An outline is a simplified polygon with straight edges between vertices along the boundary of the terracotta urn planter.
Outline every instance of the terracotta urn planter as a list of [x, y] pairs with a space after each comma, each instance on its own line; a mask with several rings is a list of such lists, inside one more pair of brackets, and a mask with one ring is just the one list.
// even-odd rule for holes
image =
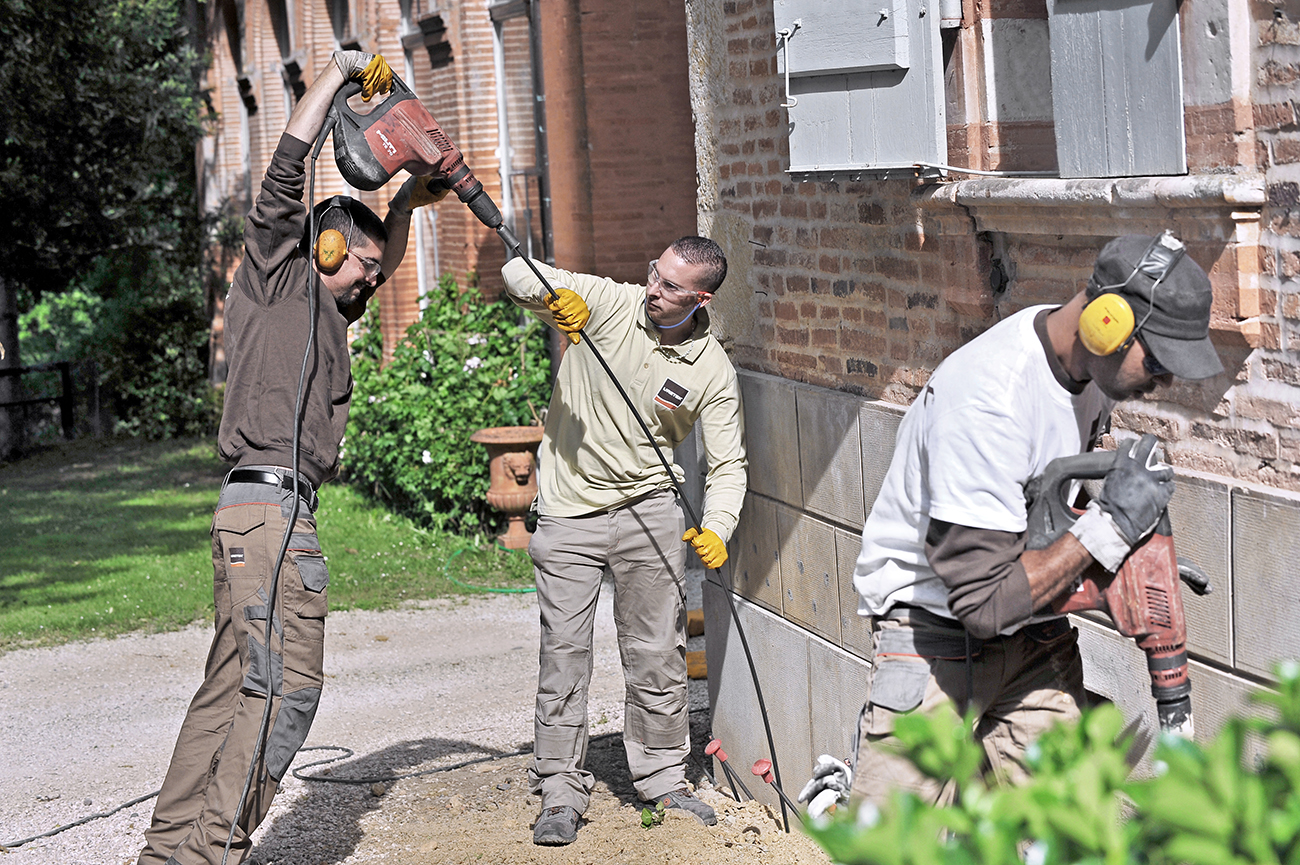
[[508, 515], [508, 531], [498, 536], [498, 541], [508, 549], [526, 549], [532, 534], [525, 529], [524, 518], [537, 492], [535, 451], [543, 436], [543, 428], [539, 426], [513, 426], [480, 429], [471, 436], [471, 441], [482, 444], [487, 448], [490, 464], [490, 485], [485, 497], [489, 504]]

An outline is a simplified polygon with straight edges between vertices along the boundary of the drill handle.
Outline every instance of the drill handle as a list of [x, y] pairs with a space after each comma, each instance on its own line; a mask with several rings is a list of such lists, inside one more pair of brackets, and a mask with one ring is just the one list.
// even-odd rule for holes
[[1027, 512], [1026, 548], [1032, 550], [1045, 549], [1069, 529], [1079, 517], [1068, 499], [1073, 480], [1103, 479], [1114, 463], [1116, 453], [1112, 451], [1092, 451], [1073, 456], [1057, 458], [1049, 463], [1042, 474], [1030, 481], [1026, 488]]

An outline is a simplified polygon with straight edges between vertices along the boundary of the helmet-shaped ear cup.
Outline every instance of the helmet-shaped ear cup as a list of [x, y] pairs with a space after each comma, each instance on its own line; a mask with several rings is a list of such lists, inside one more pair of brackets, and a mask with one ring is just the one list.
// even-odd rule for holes
[[342, 265], [348, 251], [347, 241], [343, 233], [335, 229], [328, 229], [319, 233], [315, 250], [316, 264], [323, 273], [334, 274]]
[[1127, 343], [1135, 330], [1135, 317], [1130, 305], [1124, 297], [1113, 292], [1104, 292], [1089, 302], [1080, 314], [1079, 323], [1079, 337], [1085, 348], [1094, 355], [1104, 356], [1112, 354]]

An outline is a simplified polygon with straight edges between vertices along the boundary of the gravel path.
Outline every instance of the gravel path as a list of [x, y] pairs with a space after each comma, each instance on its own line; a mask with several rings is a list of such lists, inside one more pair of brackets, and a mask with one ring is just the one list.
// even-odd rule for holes
[[[325, 691], [307, 746], [343, 746], [357, 754], [344, 765], [309, 770], [356, 777], [399, 775], [531, 747], [538, 627], [532, 595], [495, 595], [385, 612], [333, 612], [328, 619]], [[179, 632], [118, 638], [0, 654], [0, 844], [25, 838], [117, 806], [159, 788], [185, 708], [201, 678], [211, 627], [197, 624]], [[590, 703], [593, 749], [589, 762], [603, 761], [611, 783], [600, 785], [578, 843], [569, 848], [536, 848], [528, 842], [537, 800], [526, 792], [527, 757], [514, 757], [380, 787], [311, 783], [288, 776], [267, 820], [259, 830], [250, 862], [265, 865], [320, 865], [324, 863], [477, 861], [495, 810], [509, 816], [509, 847], [493, 853], [498, 861], [556, 862], [607, 861], [609, 847], [636, 841], [638, 804], [631, 800], [621, 748], [623, 685], [612, 618], [612, 584], [601, 592]], [[134, 863], [154, 806], [151, 798], [115, 814], [12, 849], [4, 857], [5, 865]], [[742, 809], [710, 791], [725, 819], [710, 840], [729, 861], [822, 861], [800, 835], [772, 839], [775, 825], [755, 802]], [[698, 837], [659, 833], [655, 861], [701, 861]], [[698, 740], [707, 727], [707, 691], [704, 681], [691, 682], [692, 728]], [[304, 751], [295, 762], [296, 767], [335, 753]], [[688, 648], [703, 649], [701, 636]]]
[[[385, 775], [531, 745], [538, 631], [535, 603], [530, 594], [433, 603], [424, 609], [382, 612], [338, 612], [329, 616], [325, 667], [327, 682], [307, 746], [341, 745], [363, 755], [364, 775]], [[0, 657], [0, 843], [15, 841], [114, 806], [159, 788], [185, 708], [199, 683], [211, 629], [197, 624], [177, 633], [129, 636], [53, 648], [14, 651]], [[119, 813], [16, 848], [5, 857], [6, 864], [134, 862], [152, 811], [152, 799]], [[621, 729], [623, 687], [610, 610], [612, 592], [604, 591], [601, 600], [591, 698], [593, 733]], [[305, 783], [289, 777], [258, 837], [304, 792]], [[317, 808], [323, 834], [338, 834], [337, 815]], [[324, 795], [348, 798], [354, 791], [341, 785], [325, 785]], [[295, 766], [330, 755], [326, 753], [303, 753]], [[299, 833], [313, 829], [298, 818]]]

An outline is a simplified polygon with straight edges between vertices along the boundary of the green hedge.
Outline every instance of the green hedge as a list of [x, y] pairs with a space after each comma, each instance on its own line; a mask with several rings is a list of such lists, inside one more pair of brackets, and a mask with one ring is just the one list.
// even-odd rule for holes
[[1251, 698], [1272, 719], [1232, 717], [1213, 740], [1202, 745], [1171, 736], [1161, 737], [1153, 756], [1154, 775], [1130, 780], [1127, 754], [1134, 741], [1116, 708], [1109, 703], [1085, 713], [1079, 724], [1055, 726], [1027, 751], [1031, 779], [1018, 787], [988, 786], [979, 773], [983, 750], [971, 737], [971, 724], [948, 714], [901, 717], [896, 727], [900, 751], [931, 778], [958, 783], [959, 801], [951, 807], [928, 806], [913, 794], [896, 791], [883, 809], [864, 806], [856, 820], [845, 813], [825, 826], [808, 830], [837, 862], [846, 865], [1006, 865], [1023, 861], [1032, 865], [1274, 865], [1300, 862], [1300, 666], [1290, 662], [1277, 670], [1278, 691], [1260, 691]]
[[342, 450], [347, 480], [423, 524], [465, 533], [500, 527], [505, 520], [483, 500], [488, 484], [486, 448], [469, 440], [470, 434], [483, 427], [537, 424], [550, 395], [550, 365], [544, 325], [506, 300], [484, 300], [475, 289], [462, 294], [453, 278], [444, 275], [421, 318], [410, 326], [388, 365], [380, 365], [380, 336], [374, 306], [361, 321], [364, 333], [353, 343], [355, 384], [350, 419]]

